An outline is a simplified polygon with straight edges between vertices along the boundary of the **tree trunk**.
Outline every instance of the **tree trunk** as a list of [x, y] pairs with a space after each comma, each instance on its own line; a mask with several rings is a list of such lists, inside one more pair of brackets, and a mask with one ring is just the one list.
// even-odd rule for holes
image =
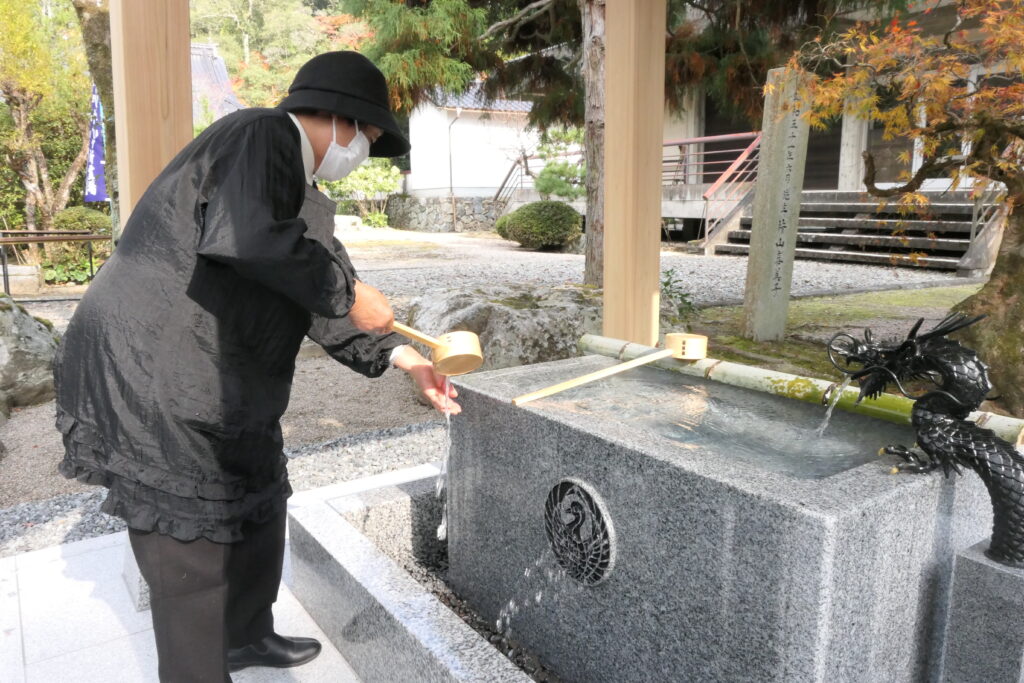
[[109, 0], [71, 0], [77, 13], [82, 33], [90, 74], [96, 85], [104, 113], [105, 152], [104, 174], [108, 194], [111, 200], [112, 234], [116, 240], [120, 233], [116, 152], [116, 142], [114, 122], [114, 104], [109, 9]]
[[604, 72], [605, 50], [605, 0], [579, 0], [583, 32], [583, 70], [585, 89], [585, 119], [584, 140], [586, 167], [586, 189], [587, 193], [585, 265], [584, 284], [603, 287], [604, 187], [603, 169], [604, 155], [604, 125], [605, 85]]
[[1024, 299], [1024, 211], [1019, 208], [1024, 200], [1024, 196], [1014, 197], [1018, 210], [1009, 216], [993, 271], [988, 281], [979, 292], [959, 303], [953, 310], [972, 316], [985, 314], [987, 318], [963, 330], [955, 335], [962, 343], [976, 351], [980, 359], [990, 366], [990, 377], [995, 387], [994, 394], [1004, 408], [1017, 417], [1024, 417]]

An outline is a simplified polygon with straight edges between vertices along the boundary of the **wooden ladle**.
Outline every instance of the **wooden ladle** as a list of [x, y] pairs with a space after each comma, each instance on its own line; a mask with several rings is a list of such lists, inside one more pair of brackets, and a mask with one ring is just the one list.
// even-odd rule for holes
[[478, 335], [468, 331], [453, 331], [435, 338], [395, 321], [392, 330], [414, 341], [420, 342], [431, 348], [431, 359], [437, 373], [446, 376], [454, 376], [466, 374], [479, 368], [484, 361]]
[[516, 406], [535, 400], [578, 386], [614, 375], [664, 358], [675, 358], [681, 360], [697, 360], [705, 358], [707, 353], [707, 336], [683, 333], [670, 333], [665, 335], [665, 349], [607, 368], [514, 398], [512, 402]]

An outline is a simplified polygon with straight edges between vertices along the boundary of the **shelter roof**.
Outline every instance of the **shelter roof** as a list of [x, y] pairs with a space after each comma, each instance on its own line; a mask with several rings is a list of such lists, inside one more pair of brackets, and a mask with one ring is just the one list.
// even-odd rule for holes
[[191, 43], [192, 99], [193, 121], [209, 123], [244, 107], [235, 94], [223, 59], [218, 55], [216, 45], [211, 44]]

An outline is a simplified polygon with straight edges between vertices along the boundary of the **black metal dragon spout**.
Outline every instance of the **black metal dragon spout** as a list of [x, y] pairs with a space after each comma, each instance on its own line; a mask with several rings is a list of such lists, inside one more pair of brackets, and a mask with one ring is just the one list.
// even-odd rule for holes
[[[901, 457], [900, 472], [927, 473], [941, 466], [947, 476], [966, 468], [976, 471], [989, 491], [994, 512], [993, 533], [988, 556], [1005, 565], [1024, 568], [1024, 458], [1013, 445], [967, 419], [969, 414], [977, 409], [992, 389], [987, 367], [972, 350], [947, 337], [951, 333], [976, 323], [984, 317], [971, 318], [953, 313], [929, 331], [918, 334], [924, 319], [918, 321], [904, 340], [875, 341], [870, 330], [865, 330], [863, 341], [845, 333], [836, 334], [829, 342], [828, 351], [832, 364], [860, 385], [859, 399], [878, 396], [891, 383], [900, 393], [915, 400], [911, 415], [920, 451], [896, 444], [884, 448], [883, 453]], [[934, 387], [917, 396], [911, 396], [903, 386], [909, 380], [929, 381]], [[844, 367], [836, 358], [846, 361]]]

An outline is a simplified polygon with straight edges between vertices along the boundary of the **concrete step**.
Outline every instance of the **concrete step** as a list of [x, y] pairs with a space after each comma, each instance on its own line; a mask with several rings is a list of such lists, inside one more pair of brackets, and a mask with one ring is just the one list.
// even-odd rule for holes
[[[938, 251], [962, 254], [970, 247], [970, 240], [946, 239], [935, 239], [924, 237], [910, 237], [867, 235], [848, 235], [832, 233], [813, 233], [799, 232], [797, 236], [798, 244], [833, 245], [875, 247], [887, 250], [911, 249], [932, 252]], [[729, 231], [728, 237], [731, 242], [735, 241], [749, 243], [752, 234], [750, 230]]]
[[[877, 204], [882, 200], [865, 192], [845, 192], [824, 190], [804, 191], [802, 195], [803, 201], [811, 201], [837, 203], [841, 202], [870, 203]], [[951, 192], [922, 192], [932, 203], [970, 204], [973, 206], [974, 200], [970, 195], [970, 191], [960, 191]]]
[[[846, 202], [816, 201], [802, 201], [801, 216], [812, 213], [867, 214], [900, 215], [900, 207], [892, 203], [880, 211], [878, 201]], [[974, 204], [935, 202], [908, 216], [927, 216], [960, 215], [973, 216]]]
[[[922, 232], [939, 234], [946, 233], [969, 234], [972, 226], [971, 221], [936, 221], [884, 219], [833, 218], [823, 217], [801, 217], [797, 225], [801, 229], [816, 229], [820, 230], [833, 229], [853, 229], [869, 231], [892, 232], [898, 230], [906, 232]], [[751, 217], [743, 217], [740, 225], [751, 226], [753, 221]]]
[[[906, 255], [890, 254], [878, 254], [858, 252], [797, 248], [794, 255], [798, 258], [863, 263], [867, 264], [891, 266], [920, 267], [950, 270], [956, 270], [960, 259], [928, 256], [913, 258]], [[749, 245], [743, 244], [726, 244], [717, 246], [715, 250], [715, 255], [747, 255], [749, 251]]]

